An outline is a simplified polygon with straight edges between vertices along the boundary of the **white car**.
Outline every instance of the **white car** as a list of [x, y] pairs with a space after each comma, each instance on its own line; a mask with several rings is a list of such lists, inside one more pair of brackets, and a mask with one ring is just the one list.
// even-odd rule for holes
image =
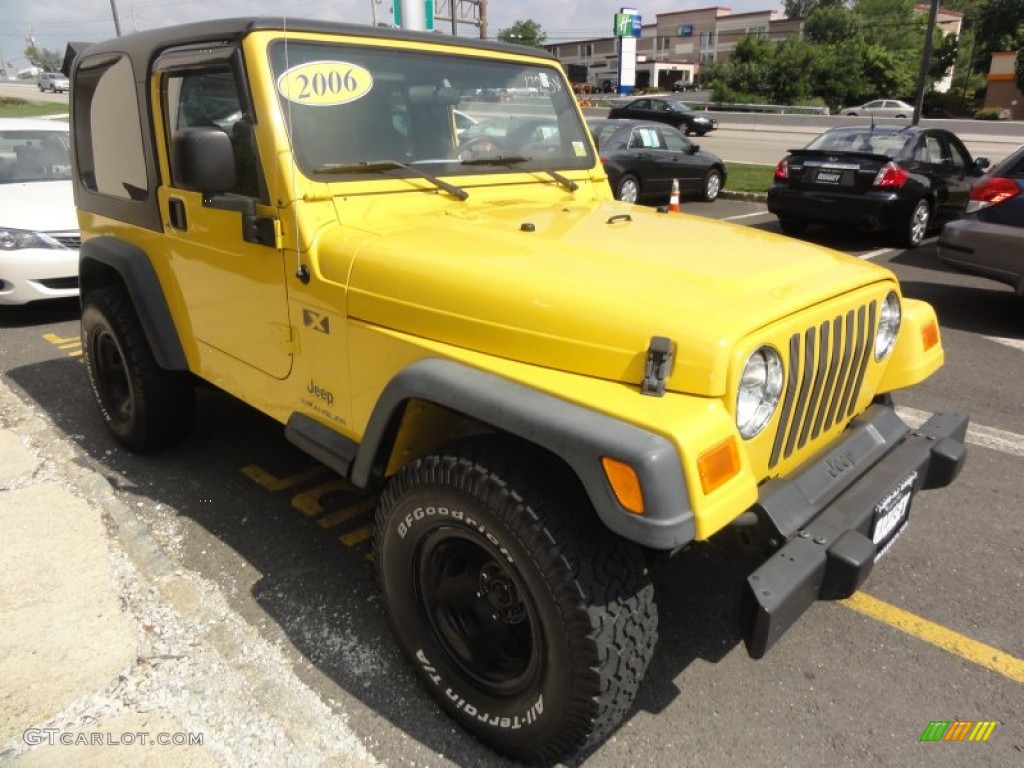
[[78, 253], [80, 237], [72, 191], [68, 124], [64, 121], [23, 118], [0, 118], [0, 305], [23, 304], [38, 300], [74, 297], [78, 295]]
[[840, 110], [840, 115], [847, 116], [865, 116], [907, 118], [913, 117], [914, 107], [902, 101], [890, 99], [877, 99], [858, 106], [848, 107]]

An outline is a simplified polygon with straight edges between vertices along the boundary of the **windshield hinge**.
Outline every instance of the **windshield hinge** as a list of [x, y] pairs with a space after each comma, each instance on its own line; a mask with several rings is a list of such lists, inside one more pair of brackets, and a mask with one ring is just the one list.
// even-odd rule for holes
[[644, 376], [641, 386], [641, 394], [653, 396], [663, 396], [665, 392], [665, 383], [671, 372], [673, 360], [673, 343], [668, 337], [654, 336], [651, 340], [647, 351]]

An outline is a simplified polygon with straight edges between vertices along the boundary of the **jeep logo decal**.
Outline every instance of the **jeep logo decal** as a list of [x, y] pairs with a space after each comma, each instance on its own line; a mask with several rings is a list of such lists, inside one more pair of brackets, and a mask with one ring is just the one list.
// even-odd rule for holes
[[336, 61], [314, 61], [292, 67], [280, 75], [277, 81], [277, 89], [285, 99], [295, 103], [314, 106], [328, 106], [348, 103], [359, 99], [366, 95], [373, 87], [373, 78], [370, 72], [359, 65]]

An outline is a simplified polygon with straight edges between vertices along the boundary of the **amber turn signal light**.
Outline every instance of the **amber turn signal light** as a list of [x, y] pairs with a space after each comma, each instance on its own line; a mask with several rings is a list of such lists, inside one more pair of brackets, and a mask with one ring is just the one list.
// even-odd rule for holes
[[704, 494], [709, 494], [740, 472], [740, 458], [735, 438], [728, 437], [700, 455], [697, 460], [697, 466]]
[[925, 351], [929, 350], [939, 343], [939, 331], [936, 321], [929, 321], [921, 328], [922, 341]]
[[641, 515], [645, 513], [643, 496], [639, 479], [634, 469], [629, 465], [621, 461], [607, 457], [602, 457], [601, 462], [606, 476], [619, 503], [627, 510], [635, 514]]

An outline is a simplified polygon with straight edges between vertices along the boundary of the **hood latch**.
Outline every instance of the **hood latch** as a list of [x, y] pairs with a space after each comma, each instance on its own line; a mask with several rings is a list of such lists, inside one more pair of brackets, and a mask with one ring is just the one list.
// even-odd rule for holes
[[653, 336], [647, 350], [644, 377], [641, 383], [641, 394], [662, 397], [665, 392], [665, 383], [671, 372], [674, 357], [672, 340], [666, 337]]

